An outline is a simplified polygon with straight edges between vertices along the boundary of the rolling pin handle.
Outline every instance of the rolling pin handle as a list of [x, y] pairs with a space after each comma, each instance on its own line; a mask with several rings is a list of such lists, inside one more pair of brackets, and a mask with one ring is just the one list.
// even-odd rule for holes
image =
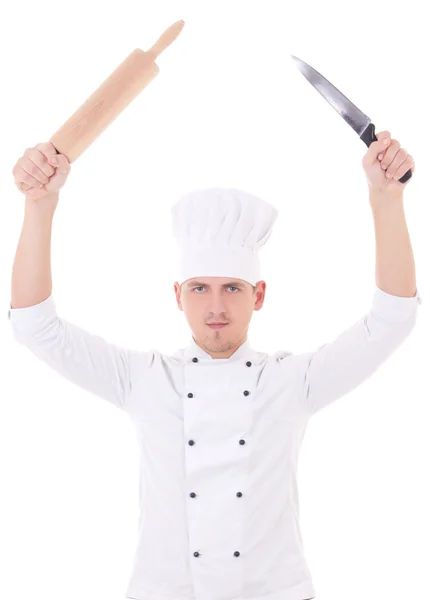
[[181, 20], [175, 23], [168, 28], [159, 38], [156, 42], [147, 52], [152, 55], [153, 61], [176, 39], [182, 30], [184, 26], [185, 22]]

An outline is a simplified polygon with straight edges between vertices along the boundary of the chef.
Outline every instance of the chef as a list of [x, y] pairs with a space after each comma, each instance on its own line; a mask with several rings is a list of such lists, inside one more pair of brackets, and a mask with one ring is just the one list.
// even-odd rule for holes
[[312, 351], [299, 354], [284, 350], [269, 354], [253, 349], [248, 338], [248, 328], [253, 312], [263, 307], [266, 284], [260, 277], [259, 252], [270, 236], [278, 211], [267, 202], [242, 190], [218, 188], [196, 190], [184, 196], [172, 207], [173, 231], [179, 249], [178, 278], [174, 286], [179, 310], [183, 310], [191, 331], [189, 345], [170, 356], [154, 349], [140, 351], [121, 348], [66, 321], [57, 312], [52, 295], [32, 307], [10, 309], [9, 316], [15, 339], [71, 382], [124, 410], [130, 419], [139, 443], [140, 474], [138, 540], [126, 597], [135, 600], [304, 600], [316, 597], [299, 526], [297, 467], [300, 448], [310, 417], [348, 393], [370, 377], [399, 347], [414, 329], [420, 298], [415, 286], [414, 264], [402, 206], [404, 185], [397, 181], [414, 163], [386, 131], [368, 149], [363, 164], [367, 177], [377, 242], [377, 279], [369, 311], [338, 337]]

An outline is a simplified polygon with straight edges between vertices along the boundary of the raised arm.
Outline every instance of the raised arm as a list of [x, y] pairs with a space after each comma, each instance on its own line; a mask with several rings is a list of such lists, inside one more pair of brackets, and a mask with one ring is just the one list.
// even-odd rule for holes
[[412, 157], [402, 148], [397, 140], [392, 140], [389, 132], [377, 133], [377, 140], [370, 145], [363, 159], [363, 165], [368, 182], [369, 200], [375, 227], [376, 265], [375, 274], [376, 286], [370, 311], [357, 322], [334, 340], [303, 356], [305, 368], [302, 372], [303, 403], [309, 412], [314, 413], [333, 401], [351, 391], [368, 378], [388, 359], [410, 334], [416, 322], [417, 308], [421, 301], [416, 285], [415, 263], [404, 210], [404, 195], [405, 185], [399, 181], [410, 167], [414, 173], [415, 167]]
[[[51, 258], [51, 236], [53, 219], [58, 200], [58, 190], [48, 194], [45, 188], [31, 195], [26, 192], [24, 221], [16, 252], [12, 274], [12, 294], [9, 317], [15, 339], [63, 376], [80, 387], [109, 401], [121, 408], [125, 408], [131, 391], [134, 370], [140, 377], [150, 365], [153, 356], [152, 352], [140, 352], [119, 347], [70, 323], [58, 315], [52, 295]], [[44, 187], [61, 187], [68, 173], [67, 158], [57, 155], [62, 167], [55, 172], [42, 152], [35, 150], [22, 159], [14, 170], [17, 185], [22, 181], [32, 183], [30, 177], [43, 181], [50, 180]], [[38, 145], [50, 156], [51, 149]], [[29, 156], [33, 157], [34, 163], [30, 164]], [[32, 176], [24, 175], [31, 171]], [[58, 177], [56, 185], [54, 177]]]

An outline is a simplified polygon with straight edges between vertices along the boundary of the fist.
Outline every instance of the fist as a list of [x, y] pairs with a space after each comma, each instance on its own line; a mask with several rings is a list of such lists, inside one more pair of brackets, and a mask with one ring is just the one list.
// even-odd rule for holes
[[14, 177], [15, 184], [22, 193], [31, 198], [35, 199], [39, 199], [59, 191], [64, 185], [71, 170], [71, 166], [66, 156], [58, 153], [55, 148], [50, 142], [38, 144], [34, 147], [26, 149], [22, 157], [20, 157], [12, 170]]
[[413, 159], [406, 149], [402, 148], [398, 140], [392, 139], [390, 132], [384, 131], [376, 134], [377, 140], [370, 145], [363, 159], [362, 164], [366, 175], [369, 188], [378, 192], [394, 194], [401, 194], [406, 186], [411, 180], [411, 177], [405, 184], [398, 181], [410, 168], [414, 174], [415, 168], [415, 164]]

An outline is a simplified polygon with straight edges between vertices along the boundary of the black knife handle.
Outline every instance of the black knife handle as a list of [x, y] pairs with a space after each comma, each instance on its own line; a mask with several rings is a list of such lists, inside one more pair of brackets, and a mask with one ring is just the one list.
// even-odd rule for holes
[[[368, 147], [375, 141], [378, 141], [375, 132], [375, 128], [374, 124], [370, 122], [369, 124], [360, 137]], [[404, 183], [408, 181], [412, 176], [412, 170], [410, 169], [397, 181]]]

